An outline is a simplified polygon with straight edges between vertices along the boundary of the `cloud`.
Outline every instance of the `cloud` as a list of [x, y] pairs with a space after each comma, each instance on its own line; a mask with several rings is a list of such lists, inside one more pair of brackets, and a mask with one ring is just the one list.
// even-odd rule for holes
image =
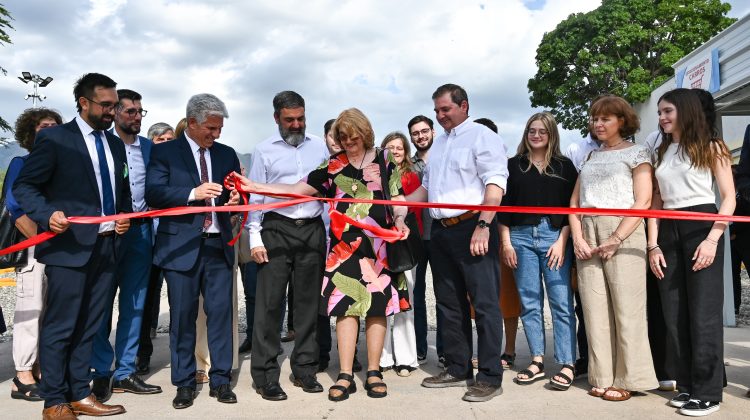
[[120, 86], [141, 92], [148, 113], [143, 129], [161, 120], [174, 124], [183, 116], [187, 99], [194, 93], [211, 92], [225, 100], [230, 113], [221, 140], [242, 152], [251, 152], [254, 146], [276, 130], [270, 101], [275, 93], [289, 89], [299, 91], [307, 100], [308, 132], [321, 134], [323, 123], [348, 107], [360, 107], [371, 120], [379, 139], [392, 130], [406, 131], [405, 123], [415, 114], [433, 115], [431, 95], [436, 87], [447, 82], [459, 83], [468, 90], [472, 117], [488, 117], [497, 122], [510, 150], [514, 150], [525, 122], [531, 113], [526, 82], [535, 74], [534, 52], [543, 35], [571, 13], [588, 11], [600, 5], [598, 0], [569, 1], [513, 0], [476, 2], [368, 0], [348, 1], [232, 1], [210, 2], [202, 0], [102, 0], [59, 2], [28, 0], [7, 5], [14, 18], [13, 44], [2, 47], [2, 65], [10, 71], [9, 77], [0, 77], [0, 115], [11, 121], [30, 104], [22, 100], [28, 88], [12, 77], [25, 70], [56, 78], [43, 92], [49, 98], [43, 104], [59, 109], [67, 119], [74, 117], [72, 85], [81, 74], [94, 71], [110, 75]]

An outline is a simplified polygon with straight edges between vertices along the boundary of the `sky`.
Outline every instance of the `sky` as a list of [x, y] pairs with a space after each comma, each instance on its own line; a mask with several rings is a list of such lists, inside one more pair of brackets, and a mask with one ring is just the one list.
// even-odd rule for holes
[[[443, 83], [458, 83], [468, 91], [471, 118], [487, 117], [495, 121], [510, 153], [515, 149], [528, 116], [539, 110], [531, 109], [526, 82], [536, 74], [535, 51], [542, 37], [571, 13], [587, 12], [599, 6], [600, 0], [482, 0], [478, 1], [330, 0], [286, 1], [130, 0], [0, 0], [13, 16], [12, 44], [0, 46], [0, 63], [9, 73], [0, 79], [0, 114], [10, 123], [32, 103], [23, 99], [32, 87], [17, 80], [23, 70], [55, 79], [39, 92], [48, 98], [41, 104], [60, 111], [66, 121], [76, 116], [72, 85], [83, 73], [98, 72], [112, 77], [120, 88], [134, 89], [143, 95], [142, 106], [149, 111], [143, 122], [142, 135], [155, 122], [175, 123], [184, 116], [188, 97], [203, 92], [213, 93], [226, 102], [229, 114], [220, 141], [248, 154], [256, 144], [277, 132], [271, 100], [278, 91], [294, 90], [306, 98], [307, 132], [321, 136], [324, 122], [350, 107], [360, 108], [372, 122], [378, 143], [390, 131], [406, 132], [408, 119], [421, 113], [435, 119], [431, 94]], [[732, 18], [750, 14], [750, 1], [732, 0]], [[579, 137], [578, 132], [563, 132], [563, 146]]]

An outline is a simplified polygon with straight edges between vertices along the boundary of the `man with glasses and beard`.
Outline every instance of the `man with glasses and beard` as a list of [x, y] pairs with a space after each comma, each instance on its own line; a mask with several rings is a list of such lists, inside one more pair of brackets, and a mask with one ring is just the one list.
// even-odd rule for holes
[[[427, 341], [427, 316], [425, 299], [426, 285], [426, 273], [429, 262], [429, 246], [432, 218], [428, 208], [422, 210], [423, 229], [422, 238], [424, 242], [424, 252], [422, 260], [417, 264], [413, 299], [415, 330], [417, 345], [417, 357], [420, 364], [426, 361], [428, 348]], [[433, 120], [423, 115], [417, 115], [410, 120], [407, 125], [411, 140], [416, 150], [415, 154], [410, 158], [414, 169], [422, 182], [424, 172], [428, 159], [429, 151], [433, 143], [435, 133]], [[440, 334], [442, 315], [436, 308], [437, 329], [436, 334], [436, 347], [439, 364], [442, 368], [445, 359], [443, 352], [442, 340]]]
[[[280, 342], [280, 326], [284, 312], [283, 301], [288, 285], [294, 289], [293, 298], [295, 344], [290, 360], [295, 385], [307, 392], [322, 392], [323, 388], [315, 377], [318, 368], [319, 350], [316, 338], [319, 302], [326, 250], [326, 235], [321, 215], [323, 208], [322, 203], [316, 201], [262, 212], [251, 212], [248, 224], [252, 259], [258, 264], [256, 297], [251, 360], [251, 375], [258, 393], [265, 399], [275, 401], [284, 400], [288, 397], [279, 384], [280, 368], [277, 358]], [[296, 183], [327, 160], [329, 156], [325, 142], [319, 138], [305, 133], [305, 100], [295, 91], [283, 91], [273, 98], [274, 118], [278, 126], [278, 132], [256, 146], [248, 178], [260, 183]], [[281, 199], [259, 195], [251, 195], [251, 204], [266, 204], [276, 202]]]
[[[136, 357], [152, 258], [153, 241], [150, 217], [131, 219], [131, 228], [123, 237], [123, 251], [117, 267], [116, 282], [109, 294], [103, 322], [94, 339], [92, 365], [94, 377], [92, 391], [100, 402], [106, 402], [110, 397], [112, 391], [119, 393], [126, 392], [137, 394], [154, 394], [162, 392], [161, 387], [145, 383], [136, 373]], [[132, 200], [133, 211], [140, 212], [148, 209], [144, 199], [146, 170], [152, 146], [151, 141], [138, 135], [143, 118], [147, 112], [141, 105], [141, 94], [128, 89], [118, 89], [119, 104], [115, 109], [115, 126], [110, 132], [119, 138], [125, 147]], [[119, 311], [114, 350], [109, 341], [114, 297], [119, 287]], [[114, 359], [116, 370], [110, 371]]]
[[47, 283], [46, 306], [40, 331], [39, 357], [42, 374], [40, 392], [44, 400], [43, 419], [75, 419], [77, 415], [103, 416], [124, 413], [122, 405], [104, 405], [95, 398], [89, 387], [93, 337], [100, 327], [114, 282], [117, 256], [120, 252], [121, 235], [126, 233], [130, 224], [129, 219], [93, 224], [71, 224], [67, 216], [103, 216], [132, 212], [125, 148], [122, 142], [106, 130], [111, 126], [118, 101], [115, 82], [104, 74], [88, 73], [75, 83], [74, 94], [79, 115], [69, 123], [40, 130], [34, 147], [13, 187], [13, 194], [26, 214], [44, 230], [54, 232], [56, 236], [36, 246], [35, 257], [46, 266]]

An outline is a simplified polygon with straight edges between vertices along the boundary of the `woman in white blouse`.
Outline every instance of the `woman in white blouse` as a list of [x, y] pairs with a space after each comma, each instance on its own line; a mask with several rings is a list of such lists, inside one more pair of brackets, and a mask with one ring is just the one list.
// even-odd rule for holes
[[[719, 410], [724, 380], [723, 351], [723, 281], [724, 233], [728, 222], [650, 219], [648, 248], [651, 270], [659, 280], [659, 287], [667, 332], [667, 368], [677, 381], [678, 394], [668, 404], [679, 408], [682, 414], [699, 417]], [[731, 169], [731, 155], [723, 141], [714, 135], [713, 122], [703, 110], [697, 92], [689, 89], [676, 89], [664, 94], [658, 101], [659, 123], [664, 140], [657, 149], [653, 209], [681, 210], [732, 215], [735, 208], [735, 193]], [[714, 185], [718, 190], [722, 201], [717, 211]]]
[[[629, 399], [632, 391], [642, 391], [656, 388], [658, 384], [654, 371], [647, 334], [646, 307], [646, 239], [643, 219], [638, 217], [584, 216], [570, 215], [569, 220], [577, 261], [579, 290], [581, 297], [589, 346], [589, 382], [592, 387], [588, 394], [611, 401], [623, 401]], [[651, 161], [648, 149], [625, 140], [639, 129], [638, 118], [631, 106], [624, 99], [614, 96], [605, 96], [596, 100], [590, 107], [590, 127], [602, 144], [601, 148], [593, 151], [585, 159], [571, 199], [571, 207], [623, 209], [648, 209], [651, 201]]]

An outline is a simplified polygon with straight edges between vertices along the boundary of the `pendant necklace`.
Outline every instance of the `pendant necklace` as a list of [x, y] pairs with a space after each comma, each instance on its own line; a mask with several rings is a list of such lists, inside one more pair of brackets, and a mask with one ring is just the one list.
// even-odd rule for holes
[[[367, 155], [368, 151], [366, 150], [362, 158], [360, 164], [358, 169], [357, 167], [357, 175], [362, 169], [363, 163]], [[352, 192], [356, 193], [358, 188], [357, 184], [353, 182], [351, 186]], [[359, 176], [354, 180], [359, 180]]]

